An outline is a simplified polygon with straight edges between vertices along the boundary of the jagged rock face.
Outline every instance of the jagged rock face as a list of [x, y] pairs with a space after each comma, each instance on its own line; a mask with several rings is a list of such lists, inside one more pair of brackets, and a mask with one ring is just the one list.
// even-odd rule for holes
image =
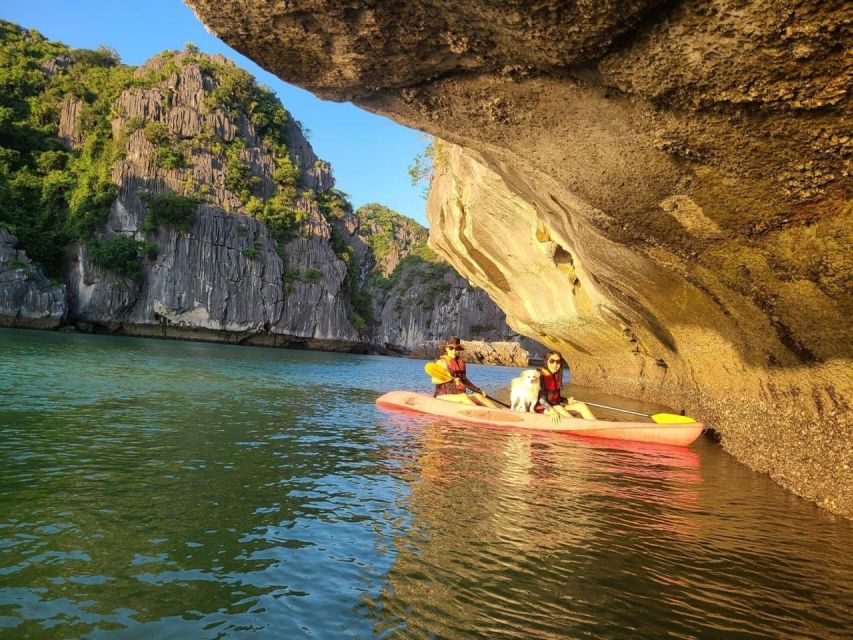
[[[375, 295], [376, 307], [375, 312], [380, 322], [374, 333], [374, 342], [393, 350], [411, 350], [443, 340], [452, 335], [478, 336], [487, 341], [506, 341], [519, 338], [507, 324], [505, 315], [488, 296], [484, 290], [473, 288], [463, 279], [449, 268], [433, 271], [437, 264], [404, 265], [395, 285], [384, 295]], [[518, 360], [514, 357], [502, 362], [509, 365]]]
[[[294, 238], [279, 249], [263, 223], [243, 213], [242, 200], [226, 186], [226, 166], [207, 144], [194, 146], [189, 167], [166, 169], [158, 165], [156, 150], [141, 128], [126, 134], [132, 119], [163, 123], [178, 140], [190, 140], [204, 134], [228, 142], [239, 134], [247, 143], [240, 156], [258, 180], [254, 193], [263, 200], [275, 194], [273, 157], [245, 116], [235, 119], [219, 109], [203, 109], [205, 95], [215, 87], [195, 63], [182, 64], [183, 54], [157, 57], [136, 71], [141, 74], [162, 68], [169, 61], [177, 61], [181, 69], [153, 88], [126, 89], [117, 100], [113, 136], [127, 135], [125, 158], [114, 165], [112, 178], [120, 187], [103, 234], [107, 238], [120, 234], [143, 238], [142, 226], [149, 212], [145, 197], [168, 190], [206, 191], [206, 203], [198, 208], [195, 222], [186, 233], [160, 226], [152, 237], [158, 248], [157, 259], [145, 261], [141, 279], [126, 278], [94, 265], [86, 245], [79, 245], [69, 275], [72, 319], [123, 333], [279, 345], [300, 344], [315, 348], [345, 349], [362, 341], [350, 322], [346, 301], [338, 294], [347, 269], [329, 245], [330, 228], [314, 200], [302, 196], [295, 205], [306, 217]], [[303, 188], [324, 191], [335, 184], [328, 163], [319, 162], [296, 124], [290, 123], [288, 149], [297, 162]], [[74, 132], [75, 108], [63, 109], [60, 131]], [[221, 56], [211, 56], [219, 64], [232, 64]], [[314, 278], [292, 277], [313, 270]]]
[[[369, 334], [369, 341], [377, 349], [433, 357], [441, 351], [435, 346], [452, 334], [475, 338], [485, 347], [473, 353], [478, 363], [526, 366], [530, 355], [541, 356], [541, 345], [521, 337], [508, 326], [504, 312], [499, 309], [483, 289], [473, 287], [443, 260], [416, 259], [426, 248], [429, 232], [416, 222], [379, 205], [365, 205], [355, 212], [346, 212], [334, 223], [348, 244], [353, 248], [360, 275], [360, 285], [370, 297], [374, 322]], [[484, 341], [501, 344], [494, 348]]]
[[65, 285], [53, 285], [38, 268], [33, 265], [24, 251], [17, 248], [17, 239], [5, 229], [0, 226], [0, 326], [45, 329], [57, 328], [65, 319], [67, 313]]
[[742, 460], [833, 511], [853, 517], [853, 351], [850, 334], [853, 229], [850, 200], [851, 112], [850, 4], [842, 1], [763, 1], [547, 3], [483, 2], [290, 3], [188, 0], [207, 25], [230, 44], [281, 77], [331, 99], [348, 100], [449, 141], [430, 196], [432, 244], [465, 276], [488, 291], [519, 331], [567, 352], [577, 381], [688, 409], [720, 432], [724, 446]]

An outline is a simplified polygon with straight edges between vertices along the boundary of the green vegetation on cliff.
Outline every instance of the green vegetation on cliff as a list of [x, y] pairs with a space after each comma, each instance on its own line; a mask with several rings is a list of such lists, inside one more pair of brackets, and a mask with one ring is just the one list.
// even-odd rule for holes
[[[15, 233], [31, 258], [51, 276], [59, 273], [66, 245], [75, 240], [88, 238], [97, 226], [105, 221], [116, 192], [116, 185], [111, 182], [109, 174], [118, 152], [110, 127], [111, 109], [116, 97], [131, 75], [132, 68], [122, 65], [114, 51], [103, 48], [94, 51], [74, 50], [5, 21], [0, 21], [0, 223]], [[65, 100], [70, 97], [80, 100], [79, 132], [84, 141], [80, 148], [72, 152], [59, 139], [59, 118]]]
[[108, 239], [91, 241], [88, 245], [92, 261], [97, 265], [127, 277], [138, 278], [141, 273], [141, 267], [140, 260], [146, 257], [150, 259], [156, 258], [158, 247], [153, 242], [136, 240], [124, 235], [119, 235]]
[[290, 154], [288, 132], [291, 116], [270, 89], [257, 83], [252, 75], [236, 66], [217, 62], [189, 47], [183, 64], [194, 63], [198, 65], [202, 73], [213, 80], [216, 87], [205, 96], [204, 107], [208, 112], [218, 108], [236, 122], [243, 116], [252, 124], [265, 147], [273, 154], [274, 167], [272, 177], [277, 190], [273, 196], [264, 200], [256, 194], [261, 181], [253, 172], [245, 158], [247, 140], [238, 134], [231, 142], [217, 141], [226, 164], [226, 187], [240, 199], [246, 212], [264, 222], [281, 245], [291, 238], [306, 216], [305, 212], [296, 208], [295, 203], [301, 186], [299, 168]]
[[428, 232], [416, 222], [383, 205], [376, 203], [371, 203], [361, 206], [354, 213], [360, 224], [360, 228], [370, 247], [376, 262], [381, 263], [393, 252], [405, 254], [419, 254], [426, 260], [435, 260], [435, 255], [426, 245]]
[[[226, 187], [239, 198], [246, 212], [265, 222], [281, 245], [290, 239], [307, 214], [294, 206], [300, 189], [300, 172], [288, 148], [291, 117], [274, 94], [241, 68], [202, 54], [190, 44], [184, 52], [166, 51], [139, 69], [121, 64], [117, 53], [107, 48], [75, 50], [8, 22], [0, 21], [0, 224], [15, 234], [31, 259], [53, 277], [60, 273], [67, 247], [74, 242], [92, 242], [105, 223], [118, 189], [112, 178], [113, 166], [125, 155], [129, 137], [142, 129], [146, 141], [154, 146], [156, 167], [167, 171], [191, 168], [193, 152], [204, 150], [220, 157], [226, 167]], [[127, 117], [117, 100], [124, 90], [156, 87], [190, 64], [197, 64], [201, 72], [212, 80], [213, 88], [205, 95], [203, 111], [220, 110], [235, 122], [249, 121], [274, 162], [275, 194], [262, 199], [258, 191], [260, 178], [253, 173], [245, 154], [248, 144], [241, 132], [227, 142], [209, 130], [191, 138], [178, 138], [163, 121]], [[150, 214], [143, 228], [150, 233], [163, 226], [186, 232], [193, 220], [195, 207], [210, 190], [210, 185], [196, 185], [189, 177], [180, 193], [168, 192], [149, 200]], [[160, 85], [166, 109], [171, 108], [173, 88]], [[120, 133], [113, 132], [113, 120], [126, 117]], [[105, 269], [122, 261], [101, 259]], [[102, 256], [103, 247], [90, 253]], [[126, 267], [114, 269], [126, 275]]]
[[181, 231], [187, 231], [195, 220], [197, 207], [201, 202], [201, 198], [190, 196], [184, 196], [172, 191], [167, 191], [146, 199], [148, 202], [149, 214], [143, 225], [144, 231], [153, 231], [160, 226], [172, 228]]

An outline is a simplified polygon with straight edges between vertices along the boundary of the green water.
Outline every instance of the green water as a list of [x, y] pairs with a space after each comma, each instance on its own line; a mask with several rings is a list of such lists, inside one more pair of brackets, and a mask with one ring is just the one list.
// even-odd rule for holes
[[[422, 361], [111, 337], [0, 330], [0, 637], [7, 638], [787, 638], [851, 638], [853, 590], [853, 529], [735, 462], [710, 441], [701, 440], [688, 449], [609, 445], [569, 437], [483, 429], [380, 411], [373, 404], [379, 393], [395, 388], [429, 389]], [[513, 370], [472, 366], [471, 379], [490, 390], [506, 384]]]

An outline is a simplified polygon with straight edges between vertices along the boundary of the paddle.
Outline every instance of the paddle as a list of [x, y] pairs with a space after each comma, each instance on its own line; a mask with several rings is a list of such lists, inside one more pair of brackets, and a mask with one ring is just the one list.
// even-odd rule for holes
[[[430, 377], [433, 384], [442, 384], [450, 381], [454, 378], [446, 369], [436, 363], [432, 362], [424, 364], [424, 370]], [[505, 408], [509, 408], [509, 405], [506, 404], [489, 395], [485, 391], [480, 390], [483, 396], [489, 399]]]
[[661, 424], [683, 424], [696, 422], [696, 420], [686, 416], [674, 414], [664, 413], [649, 414], [601, 404], [585, 401], [581, 401], [586, 405], [630, 414], [642, 416], [650, 418], [655, 422]]

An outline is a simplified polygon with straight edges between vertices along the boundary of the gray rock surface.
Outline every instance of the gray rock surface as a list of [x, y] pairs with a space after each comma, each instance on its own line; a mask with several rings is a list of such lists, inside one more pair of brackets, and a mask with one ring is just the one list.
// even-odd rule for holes
[[404, 266], [397, 283], [384, 298], [377, 298], [377, 316], [380, 322], [373, 335], [374, 342], [393, 350], [416, 350], [452, 335], [457, 335], [493, 341], [507, 341], [522, 338], [506, 324], [506, 315], [493, 303], [484, 290], [472, 287], [449, 267], [437, 269], [428, 262]]
[[[349, 321], [346, 300], [338, 294], [347, 269], [329, 245], [330, 229], [315, 202], [303, 195], [295, 204], [303, 219], [293, 238], [279, 247], [265, 224], [247, 214], [239, 197], [226, 188], [226, 168], [221, 157], [205, 144], [194, 145], [189, 167], [168, 170], [157, 165], [156, 150], [140, 129], [128, 134], [125, 158], [114, 165], [113, 180], [121, 186], [100, 238], [107, 239], [120, 234], [153, 241], [159, 247], [156, 259], [142, 259], [142, 276], [132, 280], [94, 265], [86, 245], [80, 245], [68, 270], [72, 320], [127, 334], [280, 345], [301, 344], [315, 348], [347, 349], [361, 340]], [[274, 194], [274, 153], [263, 144], [251, 123], [241, 116], [237, 120], [216, 109], [207, 113], [202, 104], [212, 81], [192, 62], [152, 89], [130, 89], [121, 94], [116, 108], [122, 115], [113, 122], [114, 136], [122, 135], [132, 117], [163, 123], [176, 140], [192, 140], [205, 133], [227, 141], [240, 134], [248, 143], [241, 156], [259, 181], [252, 194], [264, 200]], [[193, 194], [205, 185], [207, 202], [198, 207], [195, 221], [186, 233], [163, 227], [147, 235], [142, 228], [149, 213], [145, 198], [167, 191], [185, 192], [189, 184]], [[328, 163], [319, 162], [295, 122], [289, 123], [290, 152], [300, 171], [302, 186], [326, 190], [335, 184]], [[158, 57], [139, 69], [143, 72], [162, 67], [168, 58]], [[73, 123], [63, 123], [62, 130], [74, 131]], [[220, 64], [231, 64], [221, 57], [211, 57]], [[309, 269], [315, 277], [304, 278]], [[183, 53], [171, 58], [181, 61]]]
[[67, 311], [65, 289], [65, 285], [53, 285], [30, 260], [23, 251], [16, 248], [17, 240], [8, 230], [0, 227], [0, 326], [46, 329], [57, 328], [65, 319]]

